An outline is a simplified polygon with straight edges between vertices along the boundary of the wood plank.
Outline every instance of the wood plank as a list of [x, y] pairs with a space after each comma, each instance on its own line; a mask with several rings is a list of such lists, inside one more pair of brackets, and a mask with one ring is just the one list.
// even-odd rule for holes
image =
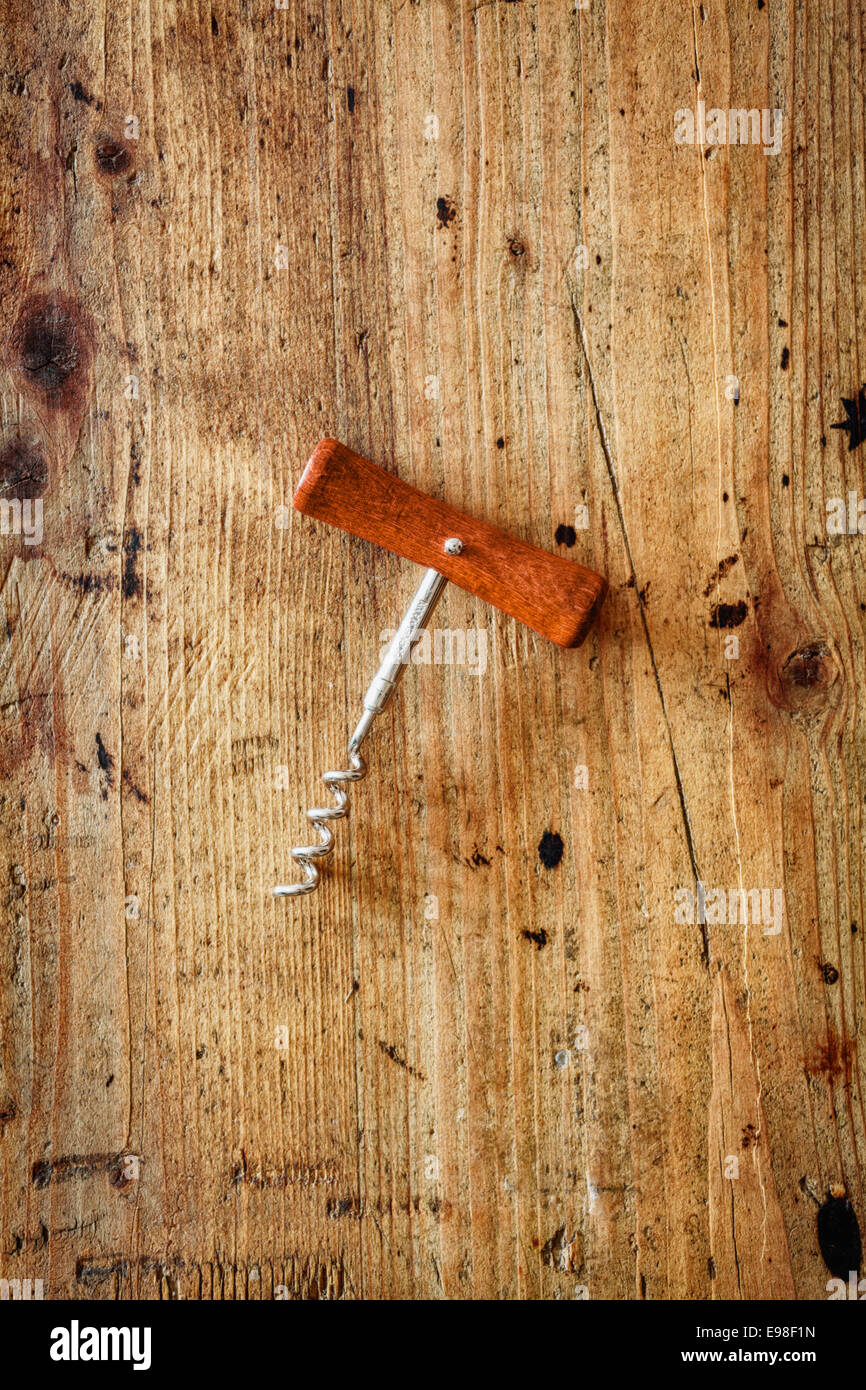
[[[863, 445], [836, 428], [863, 384], [864, 157], [863, 18], [858, 8], [606, 3], [331, 0], [256, 6], [165, 0], [31, 8], [12, 0], [0, 45], [0, 501], [43, 499], [43, 537], [0, 534], [0, 835], [4, 889], [0, 960], [0, 1279], [41, 1278], [50, 1297], [596, 1299], [827, 1297], [817, 1217], [830, 1192], [844, 1193], [864, 1229], [862, 1055], [866, 985], [863, 894], [863, 535], [828, 530], [827, 502], [863, 494]], [[368, 679], [419, 578], [414, 565], [294, 515], [290, 501], [312, 446], [332, 435], [419, 489], [611, 582], [601, 621], [578, 653], [562, 652], [477, 598], [449, 586], [420, 660], [380, 723], [323, 887], [307, 900], [272, 902], [328, 768], [339, 767]], [[676, 141], [677, 112], [781, 111], [781, 147]], [[701, 883], [711, 920], [682, 920]]]

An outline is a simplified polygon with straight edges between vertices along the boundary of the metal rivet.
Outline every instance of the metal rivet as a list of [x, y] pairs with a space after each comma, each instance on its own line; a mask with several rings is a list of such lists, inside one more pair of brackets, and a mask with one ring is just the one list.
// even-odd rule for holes
[[459, 555], [463, 549], [462, 541], [459, 538], [453, 537], [446, 540], [444, 544], [444, 549], [446, 553], [454, 555]]

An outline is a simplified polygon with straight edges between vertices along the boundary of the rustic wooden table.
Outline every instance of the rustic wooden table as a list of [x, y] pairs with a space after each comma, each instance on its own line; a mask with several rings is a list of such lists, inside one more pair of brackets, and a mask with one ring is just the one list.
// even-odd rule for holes
[[[864, 741], [863, 418], [864, 16], [860, 8], [761, 0], [651, 5], [612, 0], [318, 0], [34, 6], [8, 0], [0, 96], [0, 310], [3, 344], [0, 455], [0, 725], [3, 906], [0, 939], [0, 1279], [41, 1280], [45, 1298], [825, 1298], [827, 1281], [857, 1257], [866, 1137], [858, 1044], [864, 1025]], [[610, 577], [602, 622], [579, 652], [565, 652], [449, 585], [429, 648], [378, 728], [324, 887], [300, 902], [273, 902], [327, 768], [338, 767], [369, 676], [420, 575], [414, 565], [290, 512], [291, 493], [313, 443], [331, 433], [429, 493]]]

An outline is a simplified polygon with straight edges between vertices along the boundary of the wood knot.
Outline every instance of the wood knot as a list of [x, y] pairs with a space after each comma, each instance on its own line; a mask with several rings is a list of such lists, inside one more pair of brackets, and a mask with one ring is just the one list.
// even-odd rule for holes
[[69, 407], [83, 396], [92, 355], [92, 334], [86, 312], [72, 299], [60, 292], [31, 296], [25, 303], [11, 338], [11, 352], [14, 366], [19, 380], [40, 393], [47, 404], [60, 408]]
[[47, 463], [36, 445], [16, 435], [0, 449], [0, 497], [15, 498], [22, 500], [42, 497], [47, 488], [49, 472]]
[[826, 704], [829, 694], [839, 675], [838, 667], [826, 643], [821, 640], [815, 640], [793, 651], [782, 664], [779, 675], [784, 707], [795, 713], [817, 711]]
[[130, 146], [124, 141], [105, 134], [96, 137], [95, 156], [98, 169], [104, 174], [110, 177], [118, 176], [129, 172], [133, 165], [133, 158]]
[[512, 262], [516, 264], [521, 264], [526, 256], [528, 248], [524, 239], [519, 233], [511, 233], [506, 238], [506, 243], [509, 257]]

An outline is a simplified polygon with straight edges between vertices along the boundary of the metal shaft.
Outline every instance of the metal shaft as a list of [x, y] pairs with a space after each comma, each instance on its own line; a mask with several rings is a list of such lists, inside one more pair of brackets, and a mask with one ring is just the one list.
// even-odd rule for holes
[[[426, 571], [407, 612], [385, 653], [379, 668], [364, 697], [362, 715], [350, 739], [348, 748], [349, 768], [326, 772], [322, 778], [335, 800], [335, 807], [309, 809], [306, 816], [319, 832], [321, 843], [311, 846], [297, 846], [292, 851], [292, 857], [304, 868], [305, 880], [299, 883], [274, 886], [273, 895], [277, 897], [300, 896], [314, 891], [320, 881], [318, 863], [333, 852], [334, 838], [329, 823], [348, 815], [348, 796], [343, 784], [359, 780], [366, 775], [366, 766], [359, 750], [377, 715], [382, 712], [392, 697], [410, 659], [412, 651], [423, 633], [447, 581], [437, 570], [431, 568]], [[461, 543], [456, 539], [445, 543], [451, 553], [460, 553], [453, 549]]]
[[363, 701], [364, 712], [349, 742], [349, 753], [357, 751], [370, 729], [375, 718], [389, 703], [410, 659], [412, 651], [420, 638], [432, 614], [447, 581], [437, 570], [431, 568], [426, 571], [404, 618], [387, 648], [379, 668], [368, 688]]

